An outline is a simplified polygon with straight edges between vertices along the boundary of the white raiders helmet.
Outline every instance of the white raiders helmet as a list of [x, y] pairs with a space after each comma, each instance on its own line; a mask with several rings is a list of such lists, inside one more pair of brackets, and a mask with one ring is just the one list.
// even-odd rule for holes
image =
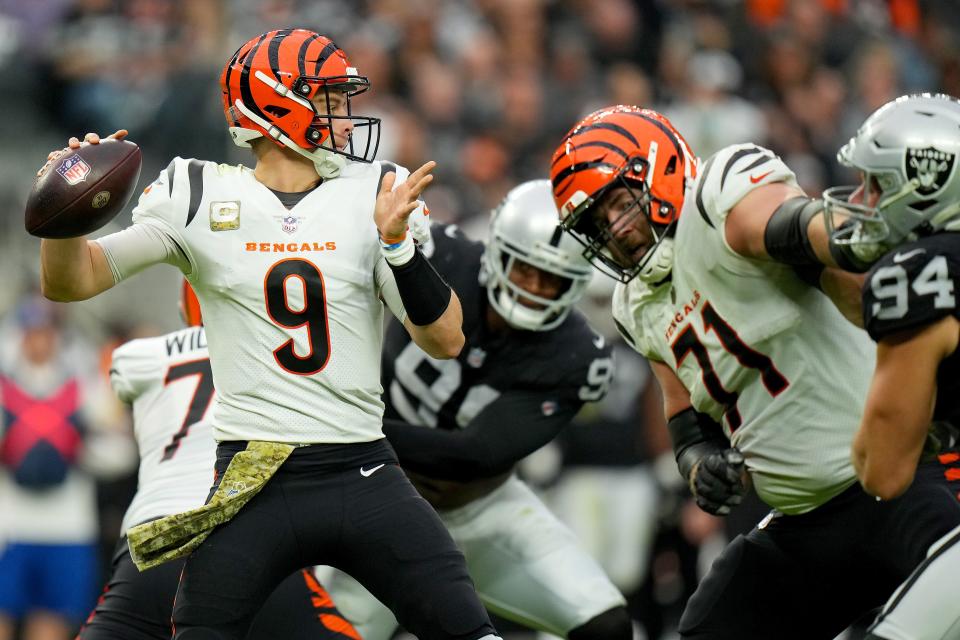
[[[489, 239], [482, 261], [480, 280], [487, 289], [489, 302], [511, 327], [524, 330], [545, 331], [557, 327], [567, 316], [575, 303], [579, 300], [592, 276], [592, 265], [583, 257], [581, 245], [559, 226], [559, 219], [549, 179], [524, 182], [511, 190], [500, 205], [492, 213]], [[558, 275], [567, 281], [556, 300], [535, 296], [509, 280], [509, 275], [514, 265], [518, 260], [550, 273]], [[536, 306], [526, 306], [521, 299]]]
[[[865, 121], [856, 134], [837, 154], [839, 163], [863, 172], [863, 188], [880, 194], [875, 206], [866, 205], [867, 193], [863, 197], [864, 202], [852, 203], [848, 200], [860, 186], [833, 187], [824, 192], [827, 228], [836, 244], [847, 244], [855, 255], [867, 262], [875, 261], [891, 247], [937, 231], [960, 229], [960, 179], [956, 160], [960, 152], [960, 101], [946, 94], [916, 94], [897, 98], [878, 109]], [[849, 217], [851, 221], [835, 226], [834, 216]]]

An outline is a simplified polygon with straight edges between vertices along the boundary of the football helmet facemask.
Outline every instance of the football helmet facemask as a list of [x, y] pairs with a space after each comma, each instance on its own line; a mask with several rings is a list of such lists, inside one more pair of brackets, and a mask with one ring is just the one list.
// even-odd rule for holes
[[[645, 281], [655, 283], [662, 281], [671, 273], [673, 257], [673, 235], [683, 204], [686, 185], [696, 176], [697, 160], [684, 139], [665, 117], [654, 111], [631, 106], [618, 105], [599, 110], [582, 119], [566, 136], [553, 155], [551, 173], [554, 198], [564, 228], [585, 247], [584, 256], [602, 272], [621, 282], [628, 282], [638, 276]], [[636, 226], [637, 217], [642, 215], [653, 239], [641, 256], [635, 257], [636, 249], [623, 245], [618, 237], [620, 231]], [[613, 220], [604, 219], [596, 210], [603, 198], [617, 187], [625, 187], [630, 196], [630, 204]]]
[[848, 245], [851, 252], [866, 263], [873, 262], [894, 246], [937, 231], [960, 229], [960, 179], [956, 162], [960, 153], [960, 102], [954, 97], [942, 94], [915, 94], [897, 98], [875, 111], [836, 156], [841, 164], [858, 170], [862, 175], [861, 185], [832, 187], [824, 192], [826, 227], [836, 245]]
[[[232, 138], [238, 146], [249, 147], [251, 140], [264, 136], [276, 144], [289, 148], [313, 161], [321, 178], [336, 177], [348, 160], [371, 162], [376, 155], [380, 133], [380, 118], [353, 115], [350, 105], [351, 98], [367, 90], [370, 82], [352, 67], [344, 52], [326, 37], [305, 29], [282, 29], [264, 33], [243, 44], [226, 64], [220, 78], [224, 110]], [[335, 121], [350, 120], [353, 124], [353, 132], [346, 144], [338, 148], [333, 134]], [[331, 115], [330, 91], [341, 92], [346, 102], [346, 115]], [[326, 104], [326, 111], [315, 107], [319, 95]], [[362, 140], [362, 149], [354, 148], [354, 140]]]
[[[522, 330], [547, 331], [561, 324], [582, 295], [592, 275], [591, 265], [584, 257], [578, 243], [559, 227], [550, 183], [547, 179], [525, 182], [511, 190], [500, 205], [492, 213], [490, 235], [482, 261], [480, 280], [487, 290], [489, 303], [511, 327]], [[551, 299], [533, 294], [510, 280], [510, 274], [518, 261], [562, 278], [564, 283], [557, 298]]]

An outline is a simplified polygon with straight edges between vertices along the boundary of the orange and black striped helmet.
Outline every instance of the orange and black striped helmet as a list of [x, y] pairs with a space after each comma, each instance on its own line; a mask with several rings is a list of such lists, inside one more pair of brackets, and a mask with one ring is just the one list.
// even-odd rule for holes
[[[559, 211], [562, 226], [586, 247], [584, 254], [598, 269], [620, 281], [626, 282], [639, 275], [645, 280], [659, 282], [669, 275], [672, 263], [672, 238], [684, 201], [685, 188], [696, 175], [697, 159], [682, 136], [665, 117], [654, 111], [633, 106], [618, 105], [602, 109], [588, 115], [573, 127], [556, 150], [552, 158], [551, 177], [555, 203]], [[618, 251], [615, 229], [633, 223], [641, 213], [649, 226], [653, 243], [639, 258], [625, 258], [634, 254], [627, 250]], [[633, 197], [633, 203], [617, 220], [602, 220], [595, 206], [614, 187], [625, 187]]]
[[199, 301], [193, 289], [185, 278], [182, 283], [179, 307], [181, 317], [185, 325], [190, 326], [203, 326], [201, 309]]
[[[344, 52], [326, 37], [306, 29], [281, 29], [263, 33], [241, 46], [225, 65], [220, 78], [224, 111], [234, 141], [240, 146], [249, 146], [250, 140], [262, 136], [314, 160], [322, 177], [334, 177], [347, 159], [369, 162], [374, 159], [379, 141], [380, 118], [353, 115], [350, 109], [350, 98], [369, 89], [369, 81], [352, 67]], [[332, 134], [335, 120], [349, 119], [354, 126], [348, 145], [338, 149]], [[329, 115], [329, 94], [331, 90], [343, 92], [347, 100], [347, 115]], [[315, 108], [320, 91], [327, 101], [327, 110]]]

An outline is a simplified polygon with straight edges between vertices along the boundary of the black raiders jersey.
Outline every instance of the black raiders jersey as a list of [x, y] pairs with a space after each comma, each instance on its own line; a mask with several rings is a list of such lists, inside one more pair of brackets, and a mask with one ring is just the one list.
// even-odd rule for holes
[[463, 312], [463, 331], [467, 341], [457, 359], [441, 360], [431, 358], [416, 345], [399, 322], [391, 321], [387, 331], [383, 354], [383, 383], [387, 417], [399, 419], [412, 424], [447, 429], [464, 428], [482, 410], [508, 391], [534, 392], [540, 414], [547, 416], [569, 407], [577, 408], [585, 402], [600, 400], [608, 389], [613, 370], [610, 347], [603, 338], [592, 331], [581, 314], [573, 310], [560, 326], [550, 331], [509, 331], [504, 335], [493, 335], [487, 330], [485, 320], [488, 304], [486, 288], [478, 282], [484, 244], [470, 240], [454, 225], [434, 224], [431, 229], [433, 242], [428, 247], [430, 261], [459, 297]]
[[[864, 327], [876, 342], [897, 332], [919, 329], [949, 315], [960, 317], [957, 302], [960, 278], [960, 233], [942, 233], [902, 245], [887, 254], [873, 266], [865, 281], [863, 296]], [[937, 397], [933, 419], [947, 421], [960, 426], [960, 407], [956, 400], [960, 395], [960, 352], [954, 352], [942, 361], [937, 372]]]

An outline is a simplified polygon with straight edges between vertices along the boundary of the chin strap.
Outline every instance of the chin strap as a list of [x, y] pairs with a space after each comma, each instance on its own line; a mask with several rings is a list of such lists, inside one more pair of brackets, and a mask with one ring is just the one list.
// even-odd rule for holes
[[497, 296], [495, 308], [504, 318], [508, 325], [516, 329], [536, 331], [543, 330], [547, 315], [542, 311], [529, 308], [524, 306], [503, 287], [496, 287], [497, 294], [491, 293], [491, 303], [493, 294]]
[[672, 266], [674, 250], [674, 239], [671, 237], [662, 239], [655, 248], [653, 254], [637, 275], [643, 281], [654, 284], [662, 282], [665, 278], [669, 276], [672, 270]]
[[[321, 178], [330, 179], [338, 176], [347, 163], [346, 158], [327, 149], [319, 148], [309, 151], [299, 146], [279, 129], [248, 109], [241, 100], [237, 99], [234, 104], [235, 108], [252, 121], [264, 129], [274, 139], [280, 142], [286, 147], [311, 160]], [[250, 147], [250, 141], [263, 135], [256, 131], [254, 136], [247, 133], [240, 134], [236, 130], [247, 132], [251, 131], [245, 128], [231, 127], [231, 134], [237, 146]]]

